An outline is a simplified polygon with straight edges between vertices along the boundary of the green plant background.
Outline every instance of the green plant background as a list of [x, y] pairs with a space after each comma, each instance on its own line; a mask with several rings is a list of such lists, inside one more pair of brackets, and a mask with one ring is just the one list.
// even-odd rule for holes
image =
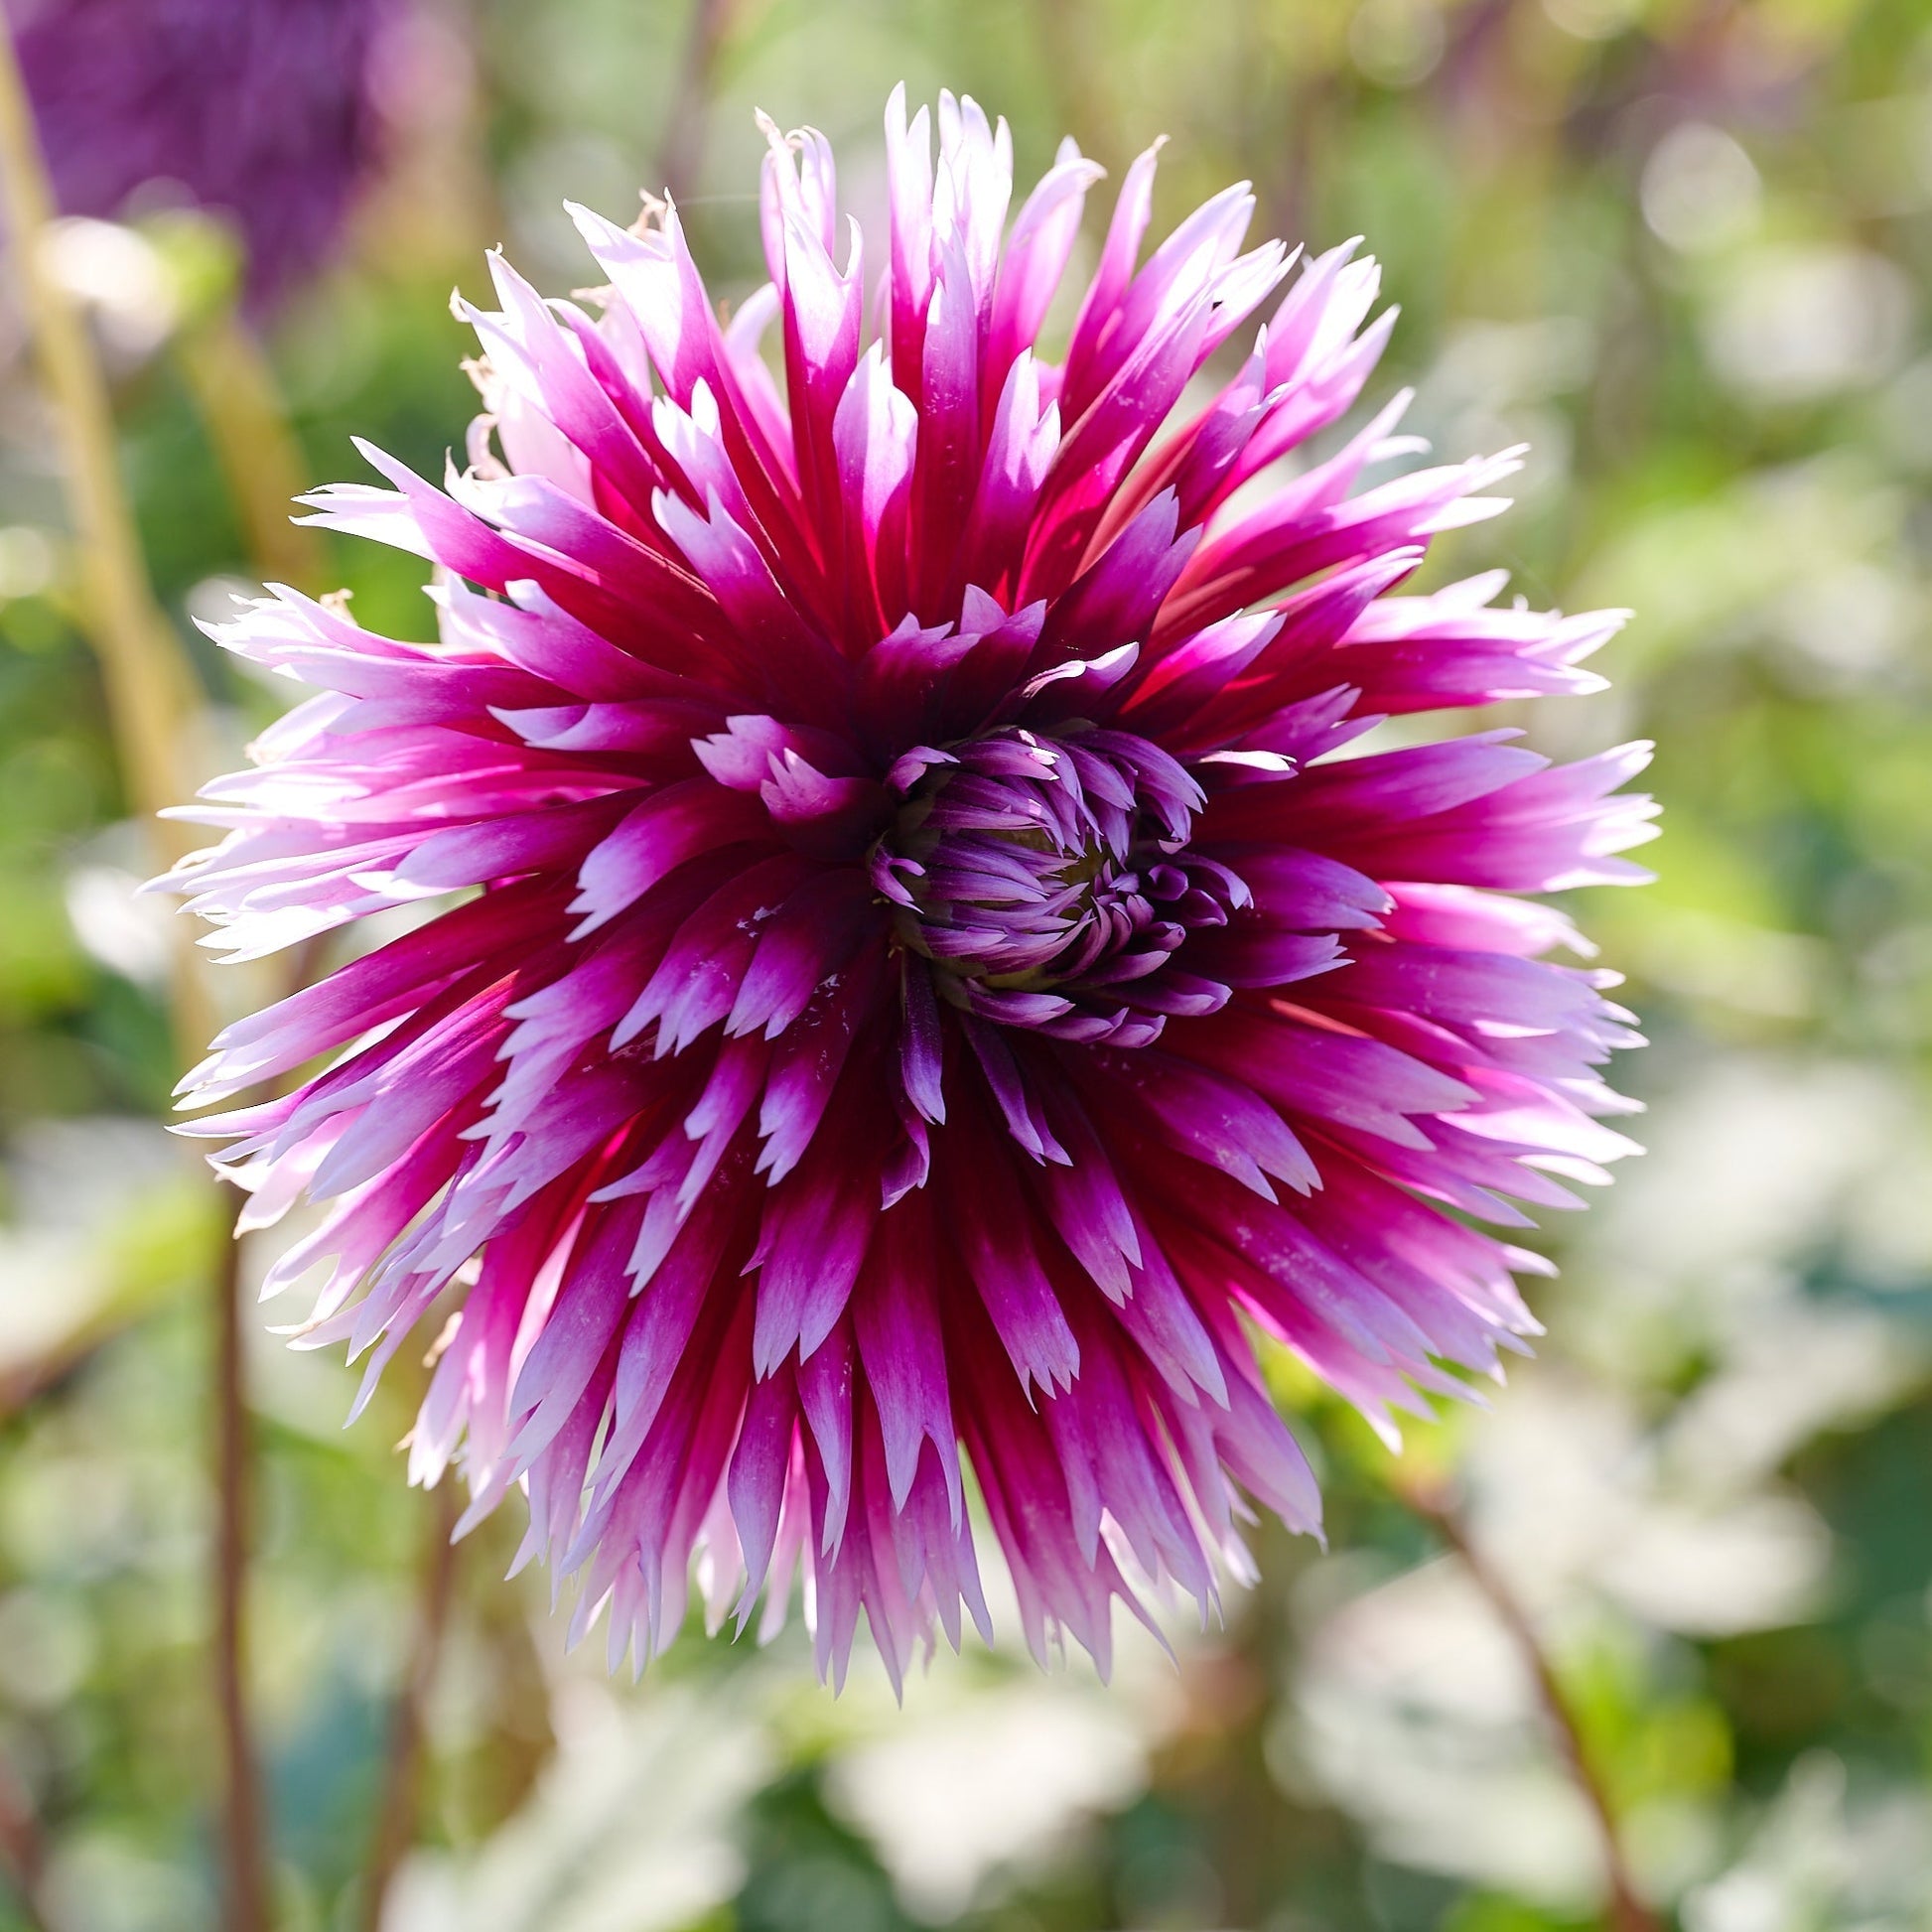
[[[681, 101], [694, 159], [681, 202], [716, 290], [738, 296], [757, 278], [755, 106], [831, 133], [860, 207], [879, 200], [885, 92], [967, 90], [1011, 120], [1023, 182], [1067, 128], [1113, 172], [1166, 132], [1156, 221], [1246, 176], [1265, 230], [1319, 246], [1364, 233], [1404, 314], [1373, 395], [1415, 384], [1415, 426], [1449, 456], [1529, 441], [1514, 513], [1449, 540], [1438, 573], [1504, 565], [1532, 601], [1637, 610], [1602, 661], [1612, 693], [1509, 717], [1558, 754], [1654, 736], [1666, 823], [1652, 889], [1579, 896], [1654, 1043], [1622, 1068], [1650, 1151], [1600, 1203], [1544, 1235], [1564, 1272], [1534, 1295], [1549, 1336], [1491, 1402], [1414, 1430], [1400, 1469], [1454, 1479], [1474, 1537], [1532, 1615], [1609, 1792], [1640, 1886], [1686, 1932], [1904, 1932], [1932, 1924], [1932, 1132], [1925, 1109], [1931, 983], [1932, 13], [1903, 0], [740, 0], [707, 75], [686, 63], [687, 10], [649, 0], [480, 0], [419, 7], [394, 100], [395, 160], [360, 211], [350, 245], [275, 322], [268, 343], [310, 482], [358, 475], [352, 431], [435, 473], [475, 408], [446, 293], [484, 294], [481, 249], [499, 240], [549, 290], [592, 279], [559, 204], [567, 194], [626, 218]], [[1552, 1932], [1601, 1923], [1595, 1842], [1511, 1646], [1461, 1569], [1399, 1498], [1395, 1460], [1348, 1412], [1284, 1371], [1280, 1388], [1325, 1478], [1328, 1547], [1260, 1531], [1261, 1583], [1168, 1660], [1133, 1642], [1105, 1693], [1081, 1659], [1046, 1679], [1011, 1651], [939, 1657], [897, 1710], [870, 1659], [840, 1702], [814, 1688], [796, 1626], [765, 1652], [694, 1634], [638, 1688], [564, 1650], [541, 1576], [506, 1583], [514, 1508], [466, 1545], [433, 1698], [420, 1830], [388, 1902], [387, 1932], [883, 1932], [943, 1923], [1003, 1932], [1230, 1927], [1250, 1932]], [[7, 321], [0, 345], [0, 1756], [48, 1835], [48, 1897], [68, 1932], [200, 1932], [216, 1921], [206, 1546], [210, 1517], [204, 1281], [219, 1234], [211, 1194], [161, 1129], [170, 1077], [154, 901], [127, 900], [145, 851], [120, 794], [93, 657], [78, 632], [48, 429]], [[354, 1925], [357, 1889], [434, 1506], [401, 1480], [407, 1374], [347, 1433], [348, 1368], [285, 1350], [250, 1318], [258, 1540], [250, 1603], [282, 1927]], [[217, 614], [256, 569], [168, 332], [135, 288], [99, 303], [129, 477], [156, 582], [175, 620]], [[412, 561], [345, 546], [326, 561], [365, 621], [423, 633], [428, 612]], [[197, 641], [210, 765], [228, 763], [278, 701]], [[148, 241], [179, 282], [182, 242], [162, 228]]]

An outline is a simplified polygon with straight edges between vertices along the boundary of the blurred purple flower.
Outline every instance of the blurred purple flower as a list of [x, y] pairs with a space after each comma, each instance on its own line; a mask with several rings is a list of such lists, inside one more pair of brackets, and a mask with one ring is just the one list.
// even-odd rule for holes
[[[870, 279], [821, 136], [770, 137], [761, 217], [772, 280], [721, 326], [669, 207], [632, 229], [575, 211], [610, 284], [600, 316], [542, 300], [498, 257], [470, 468], [441, 489], [369, 450], [394, 486], [321, 490], [317, 520], [435, 560], [442, 641], [399, 643], [285, 590], [215, 633], [229, 648], [320, 687], [194, 815], [230, 831], [171, 879], [247, 958], [417, 899], [470, 897], [226, 1033], [184, 1086], [202, 1104], [343, 1050], [289, 1096], [198, 1123], [268, 1222], [305, 1193], [326, 1215], [273, 1269], [271, 1291], [334, 1262], [303, 1342], [375, 1349], [365, 1388], [439, 1299], [457, 1305], [410, 1447], [418, 1480], [460, 1456], [479, 1516], [524, 1485], [532, 1553], [583, 1575], [579, 1627], [609, 1607], [613, 1656], [659, 1652], [681, 1624], [692, 1556], [711, 1616], [778, 1620], [801, 1563], [820, 1667], [842, 1678], [862, 1605], [895, 1681], [934, 1626], [985, 1625], [961, 1447], [1037, 1653], [1068, 1632], [1106, 1666], [1110, 1604], [1168, 1582], [1208, 1608], [1221, 1563], [1243, 1574], [1245, 1495], [1313, 1530], [1316, 1485], [1265, 1390], [1249, 1329], [1270, 1334], [1379, 1423], [1535, 1331], [1511, 1279], [1540, 1262], [1469, 1224], [1517, 1226], [1628, 1149], [1595, 1066], [1630, 1036], [1599, 973], [1539, 960], [1577, 938], [1563, 914], [1508, 895], [1642, 877], [1612, 853], [1646, 836], [1647, 803], [1614, 793], [1642, 747], [1556, 768], [1499, 733], [1339, 757], [1381, 718], [1597, 687], [1578, 664], [1619, 621], [1494, 606], [1500, 575], [1397, 597], [1432, 534], [1493, 514], [1509, 455], [1356, 484], [1364, 468], [1415, 448], [1392, 434], [1402, 399], [1326, 458], [1282, 466], [1354, 403], [1390, 330], [1370, 261], [1239, 251], [1253, 198], [1229, 189], [1139, 264], [1156, 157], [1131, 168], [1061, 361], [1035, 352], [1098, 170], [1068, 145], [1009, 228], [1010, 139], [969, 100], [940, 99], [938, 164], [896, 93], [888, 115], [892, 228]], [[1250, 354], [1197, 400], [1189, 381], [1288, 279]], [[783, 395], [757, 348], [778, 327]]]
[[5, 0], [59, 205], [68, 213], [114, 218], [146, 184], [169, 184], [235, 222], [246, 247], [247, 299], [258, 308], [328, 263], [354, 195], [376, 159], [381, 123], [372, 92], [375, 51], [394, 0]]

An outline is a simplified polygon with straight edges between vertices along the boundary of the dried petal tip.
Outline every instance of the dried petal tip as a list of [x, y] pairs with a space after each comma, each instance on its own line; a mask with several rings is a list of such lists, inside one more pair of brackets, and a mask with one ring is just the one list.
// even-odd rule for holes
[[[415, 1478], [461, 1467], [478, 1515], [523, 1484], [531, 1554], [580, 1579], [577, 1630], [608, 1614], [613, 1658], [669, 1644], [698, 1578], [709, 1621], [775, 1629], [800, 1571], [821, 1672], [841, 1680], [862, 1609], [895, 1682], [935, 1633], [987, 1627], [977, 1549], [997, 1543], [1036, 1653], [1069, 1635], [1106, 1668], [1112, 1598], [1140, 1616], [1170, 1587], [1208, 1609], [1255, 1501], [1312, 1532], [1320, 1510], [1310, 1468], [1267, 1396], [1254, 1336], [1290, 1351], [1377, 1422], [1484, 1373], [1537, 1329], [1512, 1281], [1538, 1262], [1475, 1224], [1519, 1225], [1629, 1149], [1595, 1069], [1632, 1036], [1600, 974], [1539, 957], [1578, 938], [1561, 916], [1514, 895], [1628, 879], [1650, 807], [1618, 791], [1640, 749], [1557, 768], [1496, 731], [1365, 755], [1354, 742], [1386, 716], [1594, 689], [1581, 662], [1617, 621], [1499, 607], [1500, 577], [1399, 595], [1434, 533], [1473, 518], [1510, 458], [1362, 479], [1410, 450], [1385, 416], [1292, 477], [1280, 463], [1352, 407], [1386, 335], [1369, 262], [1241, 250], [1252, 199], [1230, 190], [1142, 260], [1155, 155], [1130, 169], [1061, 364], [1036, 349], [1097, 172], [1069, 149], [1009, 223], [1010, 140], [969, 98], [906, 118], [897, 93], [888, 113], [891, 224], [870, 246], [840, 217], [830, 146], [767, 126], [761, 213], [772, 282], [722, 328], [671, 209], [636, 232], [579, 213], [611, 292], [601, 315], [543, 302], [496, 260], [497, 311], [475, 311], [487, 410], [446, 490], [378, 456], [390, 487], [321, 491], [316, 519], [441, 565], [439, 645], [394, 642], [287, 591], [256, 605], [220, 641], [319, 688], [197, 812], [227, 834], [175, 881], [243, 958], [425, 897], [454, 896], [440, 914], [224, 1035], [190, 1086], [206, 1102], [339, 1054], [294, 1093], [212, 1123], [263, 1220], [306, 1193], [325, 1213], [270, 1283], [329, 1267], [305, 1341], [388, 1355], [427, 1317], [444, 1336], [410, 1453]], [[1243, 327], [1256, 346], [1204, 408], [1181, 407], [1190, 379]], [[867, 341], [866, 261], [882, 270], [878, 341]], [[781, 384], [758, 350], [764, 326], [780, 334]]]

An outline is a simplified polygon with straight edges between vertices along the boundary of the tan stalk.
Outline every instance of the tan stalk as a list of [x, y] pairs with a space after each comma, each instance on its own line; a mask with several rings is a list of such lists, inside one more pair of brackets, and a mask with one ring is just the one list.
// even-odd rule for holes
[[419, 1565], [414, 1625], [410, 1651], [392, 1709], [383, 1775], [364, 1866], [357, 1922], [362, 1932], [381, 1932], [391, 1885], [416, 1837], [429, 1751], [428, 1718], [451, 1610], [457, 1567], [455, 1475], [450, 1472], [424, 1499], [424, 1545]]
[[[53, 271], [46, 242], [56, 209], [9, 33], [0, 30], [0, 197], [16, 274], [59, 439], [80, 569], [87, 629], [100, 660], [112, 731], [131, 804], [169, 858], [186, 849], [186, 835], [161, 826], [154, 815], [188, 795], [185, 751], [197, 683], [178, 636], [154, 599], [120, 474], [108, 391], [93, 345], [72, 297]], [[213, 1030], [213, 1008], [184, 927], [184, 944], [174, 949], [172, 1003], [179, 1051], [186, 1065], [199, 1056]]]
[[[130, 801], [164, 853], [179, 854], [183, 837], [154, 816], [192, 789], [184, 762], [197, 683], [179, 638], [155, 600], [121, 476], [106, 382], [82, 318], [51, 267], [47, 243], [55, 207], [10, 31], [0, 23], [0, 196], [16, 271], [59, 440], [82, 579], [86, 625], [101, 663], [110, 721]], [[246, 1689], [245, 1610], [249, 1438], [242, 1374], [235, 1244], [228, 1243], [213, 1270], [215, 1527], [211, 1583], [215, 1616], [214, 1683], [224, 1755], [225, 1922], [229, 1932], [265, 1932], [270, 1922], [265, 1838]], [[171, 1016], [182, 1064], [197, 1058], [214, 1029], [213, 1005], [184, 920], [173, 956]]]
[[207, 314], [190, 320], [176, 341], [175, 353], [221, 470], [257, 574], [264, 583], [284, 583], [317, 596], [327, 588], [328, 551], [318, 530], [292, 522], [294, 496], [309, 485], [304, 467], [271, 367], [258, 339], [226, 300]]

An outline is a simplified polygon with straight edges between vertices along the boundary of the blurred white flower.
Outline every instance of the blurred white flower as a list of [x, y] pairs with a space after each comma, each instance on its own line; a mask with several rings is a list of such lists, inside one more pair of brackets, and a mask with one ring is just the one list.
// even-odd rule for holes
[[1359, 71], [1372, 80], [1390, 87], [1407, 87], [1424, 79], [1439, 66], [1447, 45], [1441, 9], [1430, 0], [1361, 0], [1348, 21], [1346, 37], [1349, 56]]
[[1880, 381], [1896, 367], [1907, 340], [1914, 304], [1904, 273], [1883, 256], [1836, 244], [1764, 247], [1725, 271], [1705, 320], [1706, 348], [1717, 374], [1750, 399], [1765, 403], [1801, 403]]
[[83, 949], [98, 962], [138, 984], [157, 987], [167, 979], [174, 909], [169, 903], [140, 894], [141, 878], [115, 865], [93, 863], [78, 865], [66, 877], [65, 899], [69, 922]]
[[1436, 450], [1529, 446], [1523, 472], [1510, 483], [1513, 497], [1526, 502], [1562, 483], [1569, 468], [1572, 433], [1568, 418], [1553, 402], [1577, 389], [1588, 376], [1596, 348], [1589, 326], [1577, 317], [1552, 316], [1533, 321], [1468, 321], [1449, 331], [1437, 360], [1422, 378], [1410, 426]]
[[177, 1146], [157, 1124], [129, 1118], [102, 1117], [37, 1122], [19, 1132], [7, 1152], [5, 1193], [11, 1212], [0, 1232], [0, 1374], [28, 1366], [54, 1354], [101, 1311], [118, 1285], [113, 1239], [140, 1207], [170, 1185], [201, 1186]]
[[0, 528], [0, 601], [35, 595], [47, 588], [54, 576], [55, 553], [47, 532], [36, 525], [14, 524]]
[[1589, 1814], [1540, 1726], [1533, 1692], [1517, 1648], [1457, 1562], [1446, 1558], [1347, 1601], [1310, 1633], [1299, 1660], [1294, 1720], [1271, 1738], [1270, 1763], [1292, 1787], [1311, 1772], [1322, 1792], [1362, 1823], [1380, 1854], [1400, 1863], [1509, 1889], [1561, 1910], [1587, 1909], [1601, 1885], [1598, 1844]]
[[1644, 1131], [1649, 1157], [1627, 1172], [1587, 1237], [1593, 1257], [1614, 1267], [1632, 1294], [1708, 1307], [1752, 1271], [1813, 1246], [1841, 1222], [1872, 1177], [1902, 1160], [1927, 1173], [1927, 1141], [1917, 1104], [1895, 1075], [1876, 1066], [1768, 1053], [1741, 1054], [1681, 1066], [1678, 1089], [1654, 1105]]
[[1913, 639], [1922, 618], [1922, 602], [1915, 585], [1904, 573], [1869, 560], [1849, 560], [1800, 578], [1774, 614], [1774, 626], [1786, 650], [1786, 662], [1804, 684], [1827, 696], [1858, 687], [1896, 663]]
[[1747, 236], [1756, 223], [1761, 198], [1761, 180], [1751, 158], [1728, 133], [1705, 123], [1687, 120], [1666, 132], [1651, 152], [1641, 176], [1640, 205], [1647, 224], [1662, 241], [1683, 252], [1704, 252]]
[[1932, 1891], [1932, 1804], [1921, 1791], [1897, 1788], [1849, 1792], [1846, 1766], [1829, 1752], [1813, 1752], [1797, 1763], [1742, 1859], [1725, 1873], [1687, 1896], [1682, 1914], [1686, 1932], [1814, 1932], [1814, 1928], [1844, 1928], [1844, 1932], [1922, 1932]]
[[529, 1803], [472, 1857], [419, 1851], [398, 1873], [383, 1918], [383, 1932], [666, 1932], [689, 1924], [728, 1899], [743, 1879], [733, 1827], [741, 1806], [772, 1772], [772, 1748], [761, 1727], [714, 1686], [708, 1693], [661, 1687], [647, 1703], [625, 1705], [600, 1684], [572, 1679], [554, 1705], [559, 1748]]
[[87, 1829], [72, 1834], [56, 1846], [43, 1887], [50, 1915], [58, 1924], [95, 1932], [177, 1932], [177, 1928], [214, 1923], [215, 1907], [203, 1880], [189, 1868], [163, 1861], [133, 1835], [108, 1829]]
[[10, 1703], [26, 1711], [55, 1711], [70, 1699], [94, 1664], [97, 1651], [94, 1622], [69, 1594], [23, 1586], [0, 1597], [0, 1691]]
[[[241, 607], [263, 595], [261, 584], [230, 574], [215, 574], [197, 581], [186, 593], [183, 601], [186, 614], [199, 625], [220, 624], [234, 621]], [[292, 701], [291, 680], [287, 675], [278, 675], [237, 654], [231, 660], [237, 673], [249, 675], [273, 692], [284, 705]]]
[[113, 222], [78, 216], [57, 220], [46, 234], [48, 264], [54, 277], [94, 315], [106, 347], [119, 358], [135, 362], [154, 352], [173, 330], [179, 317], [179, 300], [174, 278], [158, 248], [135, 229]]
[[1823, 1523], [1800, 1498], [1778, 1493], [1720, 1494], [1661, 1465], [1656, 1446], [1619, 1395], [1572, 1373], [1547, 1370], [1526, 1376], [1473, 1438], [1465, 1471], [1472, 1533], [1527, 1605], [1545, 1619], [1573, 1619], [1605, 1596], [1651, 1626], [1690, 1635], [1725, 1634], [1786, 1624], [1811, 1607], [1827, 1574], [1831, 1541]]
[[1714, 1368], [1678, 1408], [1663, 1432], [1661, 1451], [1678, 1478], [1710, 1494], [1736, 1488], [1770, 1474], [1814, 1435], [1876, 1415], [1906, 1393], [1926, 1373], [1924, 1346], [1876, 1310], [1809, 1304], [1793, 1292], [1740, 1322]]
[[1102, 1689], [1068, 1680], [1051, 1679], [982, 1692], [928, 1717], [916, 1718], [837, 1758], [828, 1772], [827, 1793], [834, 1806], [869, 1836], [908, 1910], [929, 1920], [946, 1920], [965, 1908], [996, 1868], [1036, 1871], [1064, 1850], [1084, 1820], [1125, 1806], [1145, 1787], [1147, 1742], [1129, 1704], [1113, 1702]]
[[1722, 1636], [1804, 1621], [1817, 1608], [1831, 1554], [1831, 1535], [1815, 1511], [1795, 1496], [1773, 1494], [1747, 1498], [1722, 1511], [1657, 1500], [1632, 1513], [1623, 1535], [1604, 1548], [1595, 1571], [1603, 1587], [1646, 1622], [1690, 1636]]

